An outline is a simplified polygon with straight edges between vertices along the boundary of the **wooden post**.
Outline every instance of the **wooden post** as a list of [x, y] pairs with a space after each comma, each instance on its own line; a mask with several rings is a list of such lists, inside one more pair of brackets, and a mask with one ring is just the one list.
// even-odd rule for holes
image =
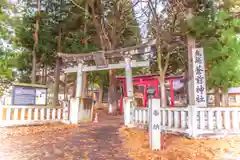
[[194, 104], [198, 107], [206, 107], [207, 105], [206, 87], [205, 74], [205, 70], [204, 57], [203, 48], [194, 48], [193, 50], [192, 48], [193, 54], [192, 53], [193, 59], [193, 71], [194, 93]]
[[[192, 53], [192, 49], [195, 48], [195, 38], [189, 35], [187, 37], [188, 54], [188, 102], [190, 105], [194, 105], [195, 101], [194, 98], [195, 94], [194, 96], [194, 85], [193, 72], [193, 68]], [[187, 16], [186, 16], [188, 21], [189, 20], [191, 19], [193, 15], [192, 14], [192, 10], [190, 7], [188, 10]]]
[[171, 105], [169, 106], [174, 107], [174, 100], [175, 102], [174, 97], [174, 93], [173, 84], [173, 80], [171, 79], [169, 80], [170, 90], [171, 104]]
[[147, 95], [147, 84], [145, 84], [144, 87], [143, 99], [143, 103], [144, 107], [147, 107], [147, 98], [148, 100]]

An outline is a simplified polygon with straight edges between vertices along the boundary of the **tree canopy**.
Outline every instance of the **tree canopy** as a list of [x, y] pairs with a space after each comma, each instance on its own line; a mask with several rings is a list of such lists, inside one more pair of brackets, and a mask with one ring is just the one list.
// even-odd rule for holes
[[[35, 3], [31, 0], [22, 0], [19, 6], [10, 6], [5, 2], [0, 4], [0, 41], [2, 42], [0, 50], [0, 76], [11, 79], [12, 71], [13, 66], [21, 73], [18, 77], [22, 82], [34, 82], [35, 78], [37, 83], [46, 84], [46, 79], [51, 78], [54, 84], [55, 96], [58, 92], [58, 85], [65, 83], [59, 77], [63, 75], [60, 70], [62, 63], [61, 59], [57, 56], [56, 52], [74, 53], [89, 52], [99, 50], [110, 50], [128, 46], [132, 46], [142, 42], [142, 38], [134, 7], [141, 1], [121, 0], [95, 0], [91, 1], [85, 0], [63, 0], [59, 1], [39, 0]], [[152, 63], [151, 67], [147, 69], [134, 69], [133, 74], [142, 74], [151, 72], [160, 74], [161, 84], [164, 84], [164, 76], [171, 75], [182, 74], [188, 70], [187, 65], [187, 37], [190, 35], [196, 38], [197, 46], [204, 48], [206, 63], [207, 84], [209, 89], [216, 89], [227, 90], [227, 88], [238, 85], [240, 79], [239, 59], [240, 47], [237, 35], [239, 31], [239, 20], [235, 18], [238, 14], [237, 8], [239, 1], [226, 0], [220, 3], [214, 3], [210, 0], [199, 1], [195, 0], [187, 1], [187, 3], [172, 1], [167, 1], [160, 0], [156, 1], [148, 1], [145, 6], [138, 11], [146, 17], [148, 39], [156, 39], [156, 54], [151, 57]], [[99, 86], [116, 88], [115, 76], [124, 74], [123, 70], [108, 72], [107, 71], [95, 72], [88, 74], [88, 81]], [[192, 19], [188, 20], [187, 10], [191, 8]], [[76, 75], [69, 75], [71, 81], [75, 81]], [[18, 13], [18, 15], [11, 16], [10, 12]], [[165, 94], [165, 89], [163, 89], [161, 94]], [[6, 47], [7, 44], [12, 47]]]
[[193, 19], [190, 25], [199, 41], [199, 44], [203, 46], [204, 48], [207, 70], [207, 82], [208, 88], [213, 89], [219, 88], [226, 91], [229, 87], [233, 87], [239, 84], [240, 78], [239, 74], [240, 72], [240, 64], [239, 66], [240, 58], [240, 42], [237, 36], [239, 30], [239, 26], [240, 22], [238, 19], [234, 18], [232, 14], [229, 13], [224, 10], [220, 10], [220, 11], [216, 13], [212, 13], [211, 16], [206, 16], [206, 13], [200, 14]]

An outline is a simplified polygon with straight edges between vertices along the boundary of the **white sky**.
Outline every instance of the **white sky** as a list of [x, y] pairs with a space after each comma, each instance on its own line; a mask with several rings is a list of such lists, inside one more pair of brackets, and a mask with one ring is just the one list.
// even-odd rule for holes
[[[146, 24], [147, 20], [147, 17], [143, 14], [142, 9], [143, 8], [146, 6], [146, 3], [141, 0], [134, 8], [135, 14], [137, 18], [137, 20], [140, 26], [141, 32], [141, 34], [143, 38], [146, 37], [147, 33], [147, 28]], [[138, 1], [140, 0], [131, 0], [133, 1], [133, 5], [134, 4]]]
[[[149, 0], [132, 0], [134, 6], [134, 3], [135, 5], [137, 1], [138, 3], [134, 8], [135, 14], [137, 18], [137, 20], [140, 26], [141, 32], [141, 33], [143, 40], [145, 40], [145, 36], [146, 38], [148, 32], [147, 25], [147, 21], [149, 17], [145, 17], [147, 16], [143, 13], [144, 12], [142, 11], [147, 9], [147, 1], [151, 1]], [[157, 12], [161, 12], [163, 8], [163, 6], [159, 3], [159, 5], [157, 5]], [[159, 1], [154, 0], [153, 4], [155, 3], [161, 2]]]

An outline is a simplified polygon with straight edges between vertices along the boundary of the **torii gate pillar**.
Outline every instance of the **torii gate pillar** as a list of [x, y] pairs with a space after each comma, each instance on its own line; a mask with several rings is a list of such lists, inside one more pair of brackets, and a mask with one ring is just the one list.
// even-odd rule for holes
[[132, 77], [132, 73], [131, 58], [129, 57], [125, 57], [125, 64], [126, 62], [125, 69], [126, 81], [127, 93], [127, 97], [132, 98], [133, 98], [133, 86]]
[[78, 65], [77, 76], [77, 80], [76, 93], [76, 97], [73, 99], [72, 99], [70, 103], [71, 103], [70, 112], [70, 122], [73, 124], [77, 124], [79, 120], [79, 111], [81, 108], [81, 104], [82, 88], [83, 83], [82, 85], [83, 78], [82, 75], [83, 71], [82, 73], [83, 63], [81, 62], [80, 61]]
[[124, 124], [129, 127], [131, 127], [131, 122], [133, 122], [133, 106], [134, 108], [133, 103], [133, 89], [132, 74], [131, 57], [127, 56], [126, 58], [125, 56], [125, 69], [126, 81], [127, 95], [127, 99], [125, 99], [124, 108]]

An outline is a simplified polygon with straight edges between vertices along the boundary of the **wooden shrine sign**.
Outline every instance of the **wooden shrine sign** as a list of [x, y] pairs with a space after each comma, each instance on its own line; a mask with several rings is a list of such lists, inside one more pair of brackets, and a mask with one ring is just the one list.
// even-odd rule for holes
[[192, 55], [193, 65], [193, 70], [194, 88], [194, 99], [195, 103], [194, 104], [200, 107], [206, 107], [207, 105], [206, 87], [205, 72], [205, 66], [204, 55], [203, 48], [194, 48], [192, 49], [193, 57]]

